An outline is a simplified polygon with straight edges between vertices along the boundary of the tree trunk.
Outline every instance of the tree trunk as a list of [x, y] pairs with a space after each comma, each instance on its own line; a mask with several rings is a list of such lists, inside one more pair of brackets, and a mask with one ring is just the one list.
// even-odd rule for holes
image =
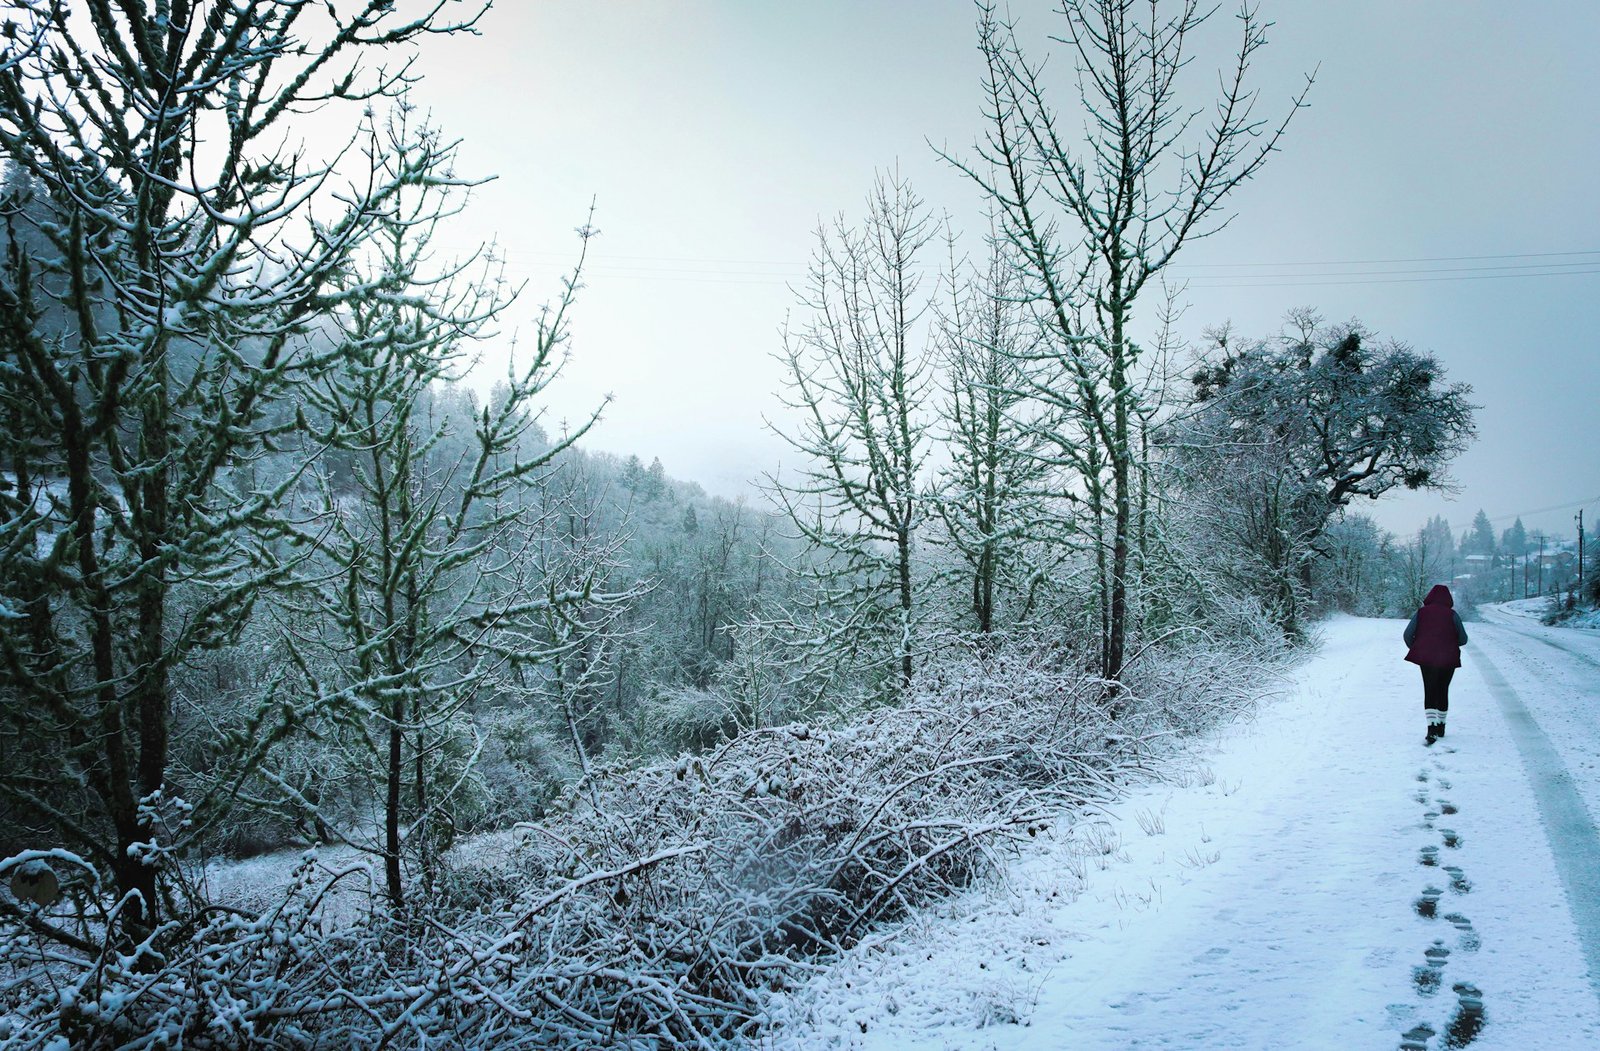
[[[1117, 682], [1122, 674], [1127, 626], [1127, 572], [1132, 516], [1129, 422], [1131, 393], [1127, 383], [1127, 350], [1124, 325], [1128, 305], [1117, 299], [1112, 304], [1112, 345], [1110, 349], [1110, 375], [1113, 415], [1113, 447], [1108, 451], [1113, 470], [1113, 542], [1110, 587], [1109, 627], [1103, 678]], [[1120, 275], [1114, 267], [1112, 277], [1113, 282], [1120, 281]]]
[[908, 530], [902, 527], [898, 540], [898, 581], [901, 612], [900, 669], [902, 690], [909, 690], [913, 674], [913, 656], [911, 650], [911, 628], [913, 616], [913, 598], [911, 564], [911, 538]]
[[403, 768], [403, 725], [405, 718], [404, 702], [398, 699], [394, 704], [388, 738], [386, 802], [385, 811], [385, 850], [384, 857], [387, 892], [393, 907], [397, 910], [403, 907], [404, 901], [400, 859], [400, 810]]

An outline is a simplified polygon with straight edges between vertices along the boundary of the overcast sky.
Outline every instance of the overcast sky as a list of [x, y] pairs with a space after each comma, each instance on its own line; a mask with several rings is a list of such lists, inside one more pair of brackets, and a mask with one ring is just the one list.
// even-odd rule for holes
[[[494, 236], [530, 289], [516, 316], [527, 319], [577, 253], [576, 229], [595, 200], [597, 237], [574, 322], [571, 366], [555, 394], [557, 411], [575, 419], [606, 393], [615, 397], [590, 447], [660, 458], [670, 474], [731, 495], [787, 454], [762, 423], [777, 412], [781, 369], [771, 358], [821, 218], [856, 215], [877, 171], [896, 167], [933, 206], [975, 231], [982, 203], [928, 145], [966, 150], [982, 131], [974, 6], [962, 0], [500, 0], [475, 37], [427, 43], [420, 100], [462, 145], [464, 173], [495, 176], [449, 235], [463, 246]], [[1276, 25], [1257, 66], [1263, 113], [1281, 113], [1305, 73], [1319, 70], [1309, 104], [1264, 172], [1232, 197], [1233, 224], [1180, 255], [1173, 273], [1187, 279], [1185, 336], [1229, 320], [1244, 334], [1270, 334], [1288, 308], [1306, 305], [1438, 354], [1450, 377], [1474, 386], [1480, 438], [1455, 466], [1460, 497], [1395, 495], [1361, 508], [1401, 534], [1442, 512], [1459, 532], [1481, 506], [1502, 530], [1518, 513], [1531, 528], [1570, 535], [1578, 506], [1600, 515], [1600, 459], [1595, 453], [1600, 275], [1600, 64], [1600, 4], [1590, 0], [1353, 0], [1261, 3]], [[1011, 11], [1030, 35], [1052, 31], [1049, 3], [1012, 0]], [[1209, 47], [1194, 67], [1214, 68], [1228, 57]], [[1213, 43], [1232, 28], [1224, 10]]]

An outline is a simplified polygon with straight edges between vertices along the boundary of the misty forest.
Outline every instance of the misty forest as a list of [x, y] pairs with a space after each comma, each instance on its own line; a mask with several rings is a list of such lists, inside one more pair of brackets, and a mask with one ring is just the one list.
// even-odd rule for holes
[[[1485, 601], [1522, 587], [1532, 541], [1523, 529], [1390, 536], [1361, 510], [1394, 489], [1451, 489], [1450, 463], [1475, 438], [1473, 391], [1447, 374], [1422, 332], [1382, 332], [1287, 301], [1277, 331], [1236, 332], [1165, 280], [1168, 264], [1250, 205], [1250, 178], [1293, 144], [1300, 97], [1259, 97], [1250, 72], [1268, 23], [1252, 6], [1224, 9], [1232, 53], [1190, 53], [1204, 9], [1186, 3], [1073, 0], [1014, 21], [1003, 7], [973, 7], [972, 102], [986, 117], [982, 139], [942, 154], [988, 222], [959, 230], [885, 159], [856, 201], [821, 201], [809, 269], [766, 350], [783, 368], [769, 418], [791, 452], [736, 500], [712, 495], [653, 456], [594, 452], [607, 405], [558, 420], [547, 397], [583, 343], [584, 266], [596, 219], [577, 214], [566, 279], [548, 288], [510, 279], [497, 248], [442, 247], [483, 174], [461, 170], [451, 130], [425, 117], [411, 55], [495, 15], [476, 4], [265, 0], [9, 0], [0, 48], [0, 814], [0, 1047], [734, 1047], [763, 1039], [773, 998], [891, 923], [960, 892], [1050, 829], [1154, 776], [1187, 738], [1247, 713], [1334, 612], [1405, 617], [1466, 558], [1482, 561]], [[306, 147], [309, 123], [345, 129], [336, 149]]]

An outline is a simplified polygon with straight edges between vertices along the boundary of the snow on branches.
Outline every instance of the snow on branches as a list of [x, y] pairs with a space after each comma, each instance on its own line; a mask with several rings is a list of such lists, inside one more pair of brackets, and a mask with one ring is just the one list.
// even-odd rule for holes
[[[599, 768], [553, 818], [519, 826], [521, 843], [497, 861], [458, 849], [447, 892], [412, 910], [385, 908], [380, 876], [364, 863], [328, 867], [309, 854], [273, 906], [253, 915], [216, 903], [186, 918], [154, 958], [115, 949], [73, 952], [9, 922], [3, 953], [10, 978], [0, 993], [12, 1021], [8, 1047], [43, 1048], [62, 1035], [87, 1046], [295, 1047], [316, 1046], [705, 1046], [753, 1035], [765, 1022], [765, 995], [795, 982], [879, 923], [964, 887], [1024, 841], [1137, 776], [1173, 733], [1230, 712], [1261, 667], [1209, 642], [1134, 657], [1122, 717], [1111, 719], [1084, 656], [1055, 646], [1014, 642], [933, 662], [919, 674], [908, 702], [832, 727], [796, 724], [746, 732], [715, 749], [650, 766]], [[350, 910], [352, 887], [375, 907]], [[14, 919], [35, 906], [18, 903], [5, 909]], [[40, 858], [8, 859], [5, 869]]]

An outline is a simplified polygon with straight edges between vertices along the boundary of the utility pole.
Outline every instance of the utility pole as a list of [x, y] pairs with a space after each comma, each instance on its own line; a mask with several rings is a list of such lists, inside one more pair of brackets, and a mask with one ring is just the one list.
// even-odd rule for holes
[[1577, 512], [1578, 544], [1578, 568], [1576, 589], [1581, 601], [1584, 585], [1584, 539], [1583, 508]]
[[1543, 582], [1542, 584], [1543, 570], [1544, 547], [1545, 537], [1542, 532], [1536, 535], [1539, 543], [1538, 563], [1537, 586], [1536, 594], [1543, 597]]

